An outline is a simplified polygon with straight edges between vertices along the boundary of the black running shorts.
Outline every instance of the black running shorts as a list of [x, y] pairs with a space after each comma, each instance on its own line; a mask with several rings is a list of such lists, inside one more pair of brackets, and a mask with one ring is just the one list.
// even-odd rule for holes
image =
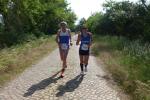
[[89, 50], [84, 51], [86, 50], [79, 50], [79, 55], [89, 55]]

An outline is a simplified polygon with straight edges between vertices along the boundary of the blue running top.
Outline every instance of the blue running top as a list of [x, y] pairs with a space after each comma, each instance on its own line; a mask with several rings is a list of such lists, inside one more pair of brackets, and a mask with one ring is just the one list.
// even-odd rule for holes
[[84, 34], [81, 34], [81, 39], [80, 50], [85, 50], [85, 51], [89, 50], [89, 45], [91, 42], [91, 35], [88, 33]]
[[63, 44], [61, 43], [69, 44], [70, 35], [69, 34], [69, 29], [67, 29], [66, 32], [60, 31], [59, 38], [59, 43], [60, 43]]

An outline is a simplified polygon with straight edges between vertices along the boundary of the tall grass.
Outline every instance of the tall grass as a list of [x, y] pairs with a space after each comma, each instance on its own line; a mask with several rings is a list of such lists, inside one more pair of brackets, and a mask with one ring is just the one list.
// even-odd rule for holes
[[26, 67], [28, 67], [40, 58], [51, 51], [56, 47], [56, 43], [54, 41], [54, 37], [52, 36], [43, 36], [43, 37], [36, 39], [28, 40], [28, 42], [23, 42], [25, 43], [18, 44], [9, 48], [5, 48], [0, 50], [0, 86], [9, 80], [13, 78], [15, 78], [13, 77], [19, 74], [17, 73], [21, 73]]
[[95, 54], [99, 54], [99, 55], [106, 65], [107, 63], [107, 67], [116, 81], [121, 85], [126, 92], [133, 95], [133, 99], [140, 100], [150, 100], [150, 44], [148, 43], [143, 43], [141, 40], [131, 41], [127, 39], [122, 37], [108, 36], [95, 36], [95, 43], [93, 47], [93, 53]]

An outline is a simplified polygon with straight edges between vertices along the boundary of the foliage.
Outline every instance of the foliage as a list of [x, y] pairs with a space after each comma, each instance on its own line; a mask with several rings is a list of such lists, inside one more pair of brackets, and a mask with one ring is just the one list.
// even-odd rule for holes
[[150, 5], [148, 4], [144, 4], [146, 3], [142, 1], [142, 2], [135, 3], [127, 1], [118, 2], [112, 1], [108, 1], [108, 2], [104, 4], [104, 7], [106, 12], [104, 13], [96, 13], [96, 14], [91, 16], [87, 21], [87, 24], [92, 32], [94, 33], [101, 34], [107, 34], [111, 35], [124, 36], [129, 38], [130, 39], [142, 39], [145, 41], [150, 41]]
[[149, 100], [150, 98], [150, 72], [150, 62], [149, 64], [150, 58], [150, 44], [148, 43], [144, 43], [141, 41], [140, 40], [132, 41], [124, 37], [110, 36], [101, 36], [95, 35], [94, 38], [95, 43], [94, 44], [93, 49], [93, 53], [100, 56], [102, 61], [106, 64], [107, 64], [107, 68], [111, 73], [115, 81], [121, 86], [122, 86], [125, 91], [130, 94], [134, 97], [134, 100]]
[[[0, 12], [4, 17], [4, 24], [5, 22], [4, 30], [2, 31], [0, 31], [0, 44], [2, 48], [5, 45], [11, 45], [23, 39], [24, 41], [24, 37], [28, 37], [28, 35], [32, 35], [38, 37], [39, 37], [43, 34], [52, 34], [56, 33], [58, 28], [58, 24], [62, 21], [67, 21], [71, 29], [75, 28], [74, 27], [74, 22], [76, 19], [76, 15], [72, 12], [70, 8], [68, 8], [68, 3], [65, 1], [67, 0], [0, 0]], [[15, 41], [9, 41], [10, 40], [8, 39], [13, 40]], [[30, 33], [32, 34], [27, 34]], [[9, 38], [14, 38], [12, 39]]]
[[80, 31], [81, 27], [86, 24], [86, 19], [85, 18], [81, 18], [79, 22], [76, 26], [75, 30], [78, 31]]

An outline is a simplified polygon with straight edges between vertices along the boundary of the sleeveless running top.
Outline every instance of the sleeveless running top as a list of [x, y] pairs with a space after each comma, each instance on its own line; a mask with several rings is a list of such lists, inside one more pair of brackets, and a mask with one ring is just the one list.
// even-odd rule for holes
[[59, 42], [61, 46], [61, 49], [66, 50], [69, 48], [69, 42], [70, 38], [69, 29], [67, 29], [66, 32], [63, 32], [61, 29], [59, 36]]
[[91, 36], [88, 32], [87, 34], [81, 34], [81, 39], [80, 50], [84, 50], [85, 51], [89, 50], [89, 45], [91, 41]]
[[59, 36], [59, 43], [64, 43], [69, 44], [70, 35], [69, 34], [69, 29], [67, 29], [66, 32], [63, 32], [61, 29]]

